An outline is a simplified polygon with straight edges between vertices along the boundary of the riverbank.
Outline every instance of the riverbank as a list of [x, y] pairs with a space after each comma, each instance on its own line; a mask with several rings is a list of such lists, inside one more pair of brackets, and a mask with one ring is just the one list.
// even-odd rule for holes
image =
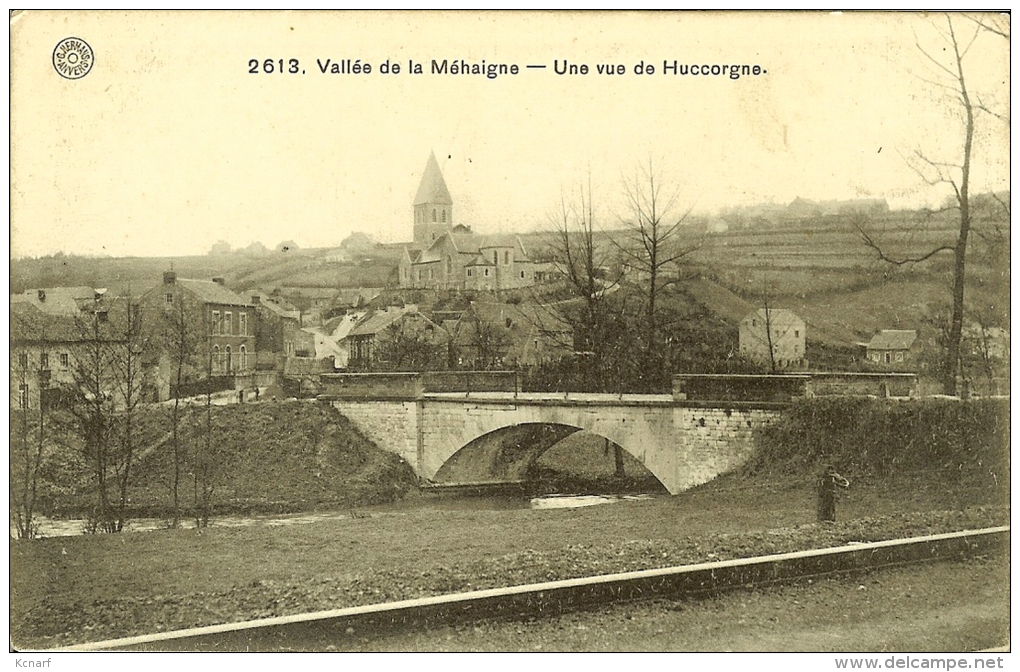
[[1009, 509], [1002, 501], [973, 502], [956, 510], [945, 510], [944, 493], [917, 488], [861, 487], [840, 502], [838, 524], [817, 524], [810, 485], [799, 481], [753, 483], [730, 477], [677, 496], [574, 509], [453, 510], [441, 512], [420, 507], [377, 515], [367, 508], [361, 516], [286, 528], [214, 528], [202, 530], [165, 530], [133, 535], [106, 535], [13, 542], [11, 554], [11, 598], [12, 636], [16, 645], [43, 648], [144, 633], [475, 589], [755, 555], [942, 532], [1008, 523]]

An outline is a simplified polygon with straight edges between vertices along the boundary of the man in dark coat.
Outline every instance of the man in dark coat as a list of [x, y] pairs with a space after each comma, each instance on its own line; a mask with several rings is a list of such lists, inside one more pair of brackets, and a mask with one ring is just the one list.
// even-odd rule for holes
[[818, 482], [818, 518], [820, 522], [835, 522], [836, 518], [835, 511], [837, 488], [848, 488], [849, 481], [837, 473], [832, 465], [828, 465]]

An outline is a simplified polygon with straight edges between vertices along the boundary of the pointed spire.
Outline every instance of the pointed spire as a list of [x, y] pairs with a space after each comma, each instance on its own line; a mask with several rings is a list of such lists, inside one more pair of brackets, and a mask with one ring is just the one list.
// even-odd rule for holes
[[414, 200], [414, 205], [429, 204], [452, 204], [452, 199], [433, 151], [430, 155]]

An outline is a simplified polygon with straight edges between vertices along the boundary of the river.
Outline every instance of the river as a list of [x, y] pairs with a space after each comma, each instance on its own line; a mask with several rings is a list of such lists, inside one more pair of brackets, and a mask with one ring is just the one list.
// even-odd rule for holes
[[[554, 494], [537, 497], [481, 496], [475, 497], [467, 496], [420, 498], [360, 508], [352, 511], [318, 512], [261, 516], [217, 516], [210, 521], [210, 527], [237, 527], [260, 526], [272, 527], [307, 524], [325, 521], [377, 516], [400, 515], [412, 509], [428, 508], [440, 510], [461, 509], [491, 510], [498, 509], [525, 509], [540, 510], [574, 508], [650, 499], [656, 495], [642, 494], [625, 495], [575, 494]], [[51, 519], [37, 515], [38, 533], [39, 538], [82, 535], [85, 521], [78, 519]], [[168, 528], [167, 521], [159, 518], [129, 519], [125, 532], [149, 532]], [[186, 519], [181, 522], [182, 529], [191, 529], [195, 527], [195, 521]], [[10, 535], [16, 537], [13, 526]]]

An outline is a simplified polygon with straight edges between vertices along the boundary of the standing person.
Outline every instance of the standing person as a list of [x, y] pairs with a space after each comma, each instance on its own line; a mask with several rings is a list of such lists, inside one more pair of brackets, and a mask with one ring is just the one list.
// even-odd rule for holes
[[820, 522], [836, 522], [836, 496], [837, 488], [849, 488], [849, 481], [836, 472], [832, 465], [828, 465], [819, 480], [818, 487], [818, 518]]

